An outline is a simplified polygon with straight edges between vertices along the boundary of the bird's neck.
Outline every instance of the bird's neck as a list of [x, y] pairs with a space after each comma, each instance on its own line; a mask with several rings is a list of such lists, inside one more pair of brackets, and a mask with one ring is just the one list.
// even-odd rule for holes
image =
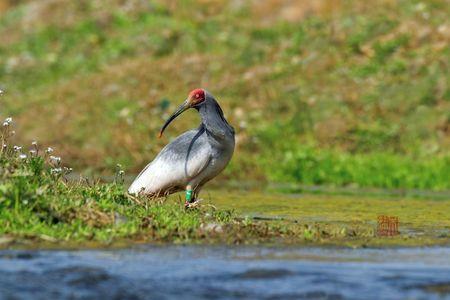
[[210, 134], [215, 138], [222, 139], [230, 135], [234, 135], [234, 130], [232, 126], [228, 123], [224, 116], [222, 109], [216, 101], [212, 99], [208, 99], [206, 103], [199, 108], [199, 112], [201, 116], [202, 122], [203, 125], [209, 134]]

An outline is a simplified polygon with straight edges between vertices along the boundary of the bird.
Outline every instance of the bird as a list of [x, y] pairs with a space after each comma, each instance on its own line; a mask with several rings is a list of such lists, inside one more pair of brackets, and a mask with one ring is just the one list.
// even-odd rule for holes
[[185, 190], [185, 206], [190, 207], [197, 203], [200, 191], [205, 184], [223, 171], [230, 161], [233, 155], [235, 147], [235, 130], [225, 118], [223, 111], [218, 102], [211, 93], [201, 87], [191, 91], [187, 98], [167, 120], [159, 132], [159, 139], [165, 130], [173, 120], [189, 109], [197, 110], [201, 118], [201, 122], [198, 128], [183, 133], [163, 148], [159, 154], [143, 169], [129, 187], [128, 192], [134, 195], [143, 195], [157, 198]]

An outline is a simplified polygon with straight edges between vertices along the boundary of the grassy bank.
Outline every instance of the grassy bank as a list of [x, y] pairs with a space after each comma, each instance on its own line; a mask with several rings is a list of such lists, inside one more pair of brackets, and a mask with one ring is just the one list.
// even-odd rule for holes
[[[284, 195], [264, 195], [257, 193], [224, 191], [212, 194], [212, 198], [206, 200], [196, 209], [185, 209], [181, 198], [175, 196], [161, 200], [132, 197], [123, 190], [123, 170], [118, 169], [114, 183], [100, 183], [81, 178], [75, 182], [65, 179], [71, 171], [51, 148], [42, 149], [36, 141], [27, 149], [11, 144], [11, 120], [5, 120], [2, 126], [1, 137], [2, 149], [0, 155], [0, 247], [68, 247], [122, 245], [144, 242], [157, 243], [177, 243], [268, 244], [337, 245], [342, 246], [433, 245], [448, 244], [450, 240], [450, 224], [447, 217], [450, 202], [443, 200], [437, 201], [421, 199], [398, 200], [368, 199], [353, 197], [326, 197], [310, 196], [297, 198]], [[400, 235], [392, 238], [379, 237], [376, 233], [376, 217], [382, 214], [397, 216], [401, 219]]]
[[[130, 196], [125, 192], [121, 180], [121, 171], [117, 174], [116, 183], [106, 184], [82, 179], [78, 182], [69, 182], [64, 178], [70, 170], [62, 166], [60, 158], [52, 155], [48, 149], [40, 156], [38, 147], [32, 145], [33, 154], [23, 154], [21, 149], [6, 147], [1, 154], [0, 165], [0, 234], [4, 235], [1, 242], [8, 244], [18, 240], [44, 241], [82, 245], [89, 241], [106, 244], [125, 239], [136, 241], [159, 242], [213, 242], [217, 240], [224, 242], [237, 243], [243, 238], [256, 241], [277, 237], [285, 227], [272, 226], [239, 220], [230, 211], [213, 209], [207, 206], [201, 209], [185, 210], [183, 202], [173, 199], [161, 202]], [[215, 233], [220, 229], [220, 234]]]
[[41, 149], [36, 141], [27, 149], [9, 143], [14, 133], [11, 129], [12, 120], [6, 119], [1, 127], [0, 180], [0, 246], [4, 247], [13, 244], [36, 241], [38, 245], [42, 243], [55, 243], [60, 246], [67, 245], [79, 246], [94, 243], [105, 245], [125, 240], [133, 242], [156, 242], [213, 243], [217, 242], [233, 244], [267, 242], [296, 237], [296, 229], [288, 224], [280, 225], [239, 218], [233, 212], [226, 210], [218, 210], [211, 206], [205, 205], [198, 209], [184, 209], [184, 200], [175, 198], [162, 200], [133, 197], [125, 192], [123, 186], [123, 170], [118, 170], [114, 183], [109, 184], [90, 181], [82, 178], [77, 182], [70, 182], [65, 178], [71, 171], [54, 152], [53, 148]]
[[[283, 181], [341, 186], [347, 185], [445, 190], [450, 188], [450, 181], [445, 179], [449, 166], [450, 108], [449, 43], [450, 39], [449, 6], [446, 0], [418, 1], [279, 1], [125, 1], [41, 1], [35, 0], [2, 7], [0, 22], [0, 87], [5, 90], [5, 97], [1, 98], [1, 115], [11, 115], [20, 121], [22, 135], [17, 141], [27, 145], [38, 136], [43, 145], [53, 145], [73, 166], [91, 173], [110, 172], [119, 161], [129, 173], [139, 171], [169, 139], [154, 139], [166, 115], [181, 102], [192, 88], [203, 86], [218, 97], [229, 120], [237, 129], [237, 153], [223, 178]], [[186, 128], [195, 127], [198, 120], [193, 112], [176, 121], [167, 135], [172, 137]]]

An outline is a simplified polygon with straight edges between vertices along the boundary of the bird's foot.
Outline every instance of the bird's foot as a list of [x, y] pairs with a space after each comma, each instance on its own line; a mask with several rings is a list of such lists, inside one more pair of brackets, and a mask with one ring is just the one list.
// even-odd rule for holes
[[185, 208], [187, 208], [185, 209], [194, 208], [198, 207], [203, 200], [201, 199], [196, 199], [192, 202], [187, 202], [186, 200], [185, 204]]

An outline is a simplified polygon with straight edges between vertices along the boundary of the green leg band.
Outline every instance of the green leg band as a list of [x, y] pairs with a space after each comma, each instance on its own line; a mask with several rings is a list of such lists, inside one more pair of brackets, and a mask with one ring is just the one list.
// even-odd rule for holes
[[191, 202], [192, 198], [193, 191], [191, 190], [187, 190], [186, 193], [186, 200], [187, 202]]

